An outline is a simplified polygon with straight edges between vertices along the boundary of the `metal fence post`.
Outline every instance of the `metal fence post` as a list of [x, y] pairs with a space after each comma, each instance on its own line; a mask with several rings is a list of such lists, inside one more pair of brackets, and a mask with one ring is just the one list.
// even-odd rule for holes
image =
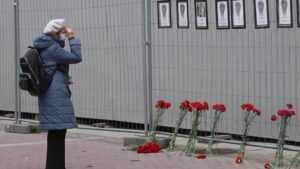
[[148, 104], [149, 118], [149, 122], [151, 128], [152, 126], [153, 107], [152, 87], [152, 56], [151, 39], [151, 9], [151, 0], [147, 0], [147, 36], [146, 44], [147, 46], [148, 68]]
[[20, 47], [20, 38], [19, 19], [19, 0], [13, 0], [14, 12], [14, 46], [15, 64], [15, 122], [16, 124], [20, 124], [21, 106], [21, 95], [20, 90], [18, 85], [19, 79], [19, 75], [20, 69], [19, 65]]
[[147, 87], [148, 89], [147, 80], [147, 63], [146, 42], [146, 28], [145, 13], [146, 15], [145, 6], [145, 0], [141, 0], [142, 18], [141, 16], [142, 24], [142, 50], [143, 74], [143, 84], [144, 102], [144, 126], [145, 136], [149, 135], [148, 134], [148, 117], [149, 113], [148, 108], [148, 96]]

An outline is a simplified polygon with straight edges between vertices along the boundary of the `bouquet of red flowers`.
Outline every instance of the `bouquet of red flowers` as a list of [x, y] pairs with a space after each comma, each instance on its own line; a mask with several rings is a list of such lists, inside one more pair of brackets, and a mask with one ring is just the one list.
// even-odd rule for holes
[[158, 144], [154, 142], [151, 142], [147, 143], [143, 145], [139, 145], [137, 149], [137, 153], [156, 153], [160, 152], [161, 149], [159, 144]]
[[187, 100], [186, 100], [181, 103], [179, 109], [180, 107], [180, 112], [178, 120], [177, 118], [175, 129], [171, 140], [168, 147], [168, 151], [169, 151], [173, 150], [178, 132], [179, 129], [182, 123], [185, 116], [186, 116], [187, 112], [192, 112], [192, 108], [189, 101]]
[[[279, 110], [277, 114], [280, 118], [280, 122], [278, 119], [278, 124], [280, 127], [279, 134], [278, 138], [277, 147], [275, 158], [275, 166], [278, 167], [283, 167], [283, 153], [285, 141], [286, 136], [287, 128], [290, 122], [291, 117], [296, 115], [294, 110], [292, 110], [293, 106], [292, 104], [287, 104], [288, 109], [287, 110], [285, 109]], [[272, 121], [276, 121], [277, 120], [277, 116], [276, 115], [272, 115], [271, 118]]]
[[217, 105], [213, 105], [212, 109], [215, 110], [214, 116], [213, 125], [211, 129], [211, 136], [210, 140], [208, 144], [208, 147], [206, 151], [206, 155], [211, 156], [212, 154], [212, 149], [215, 136], [215, 131], [217, 127], [217, 124], [219, 120], [222, 113], [226, 112], [226, 108], [224, 104], [215, 104]]
[[197, 138], [198, 125], [200, 124], [201, 120], [202, 114], [209, 109], [208, 103], [206, 102], [201, 103], [199, 102], [193, 102], [191, 104], [193, 108], [193, 121], [192, 128], [190, 132], [189, 138], [186, 146], [185, 149], [186, 154], [189, 155], [193, 153], [195, 148], [196, 136]]
[[253, 106], [252, 104], [246, 103], [241, 105], [241, 109], [243, 110], [244, 114], [244, 124], [243, 129], [242, 140], [239, 151], [239, 156], [240, 154], [243, 158], [245, 154], [245, 150], [247, 138], [248, 133], [250, 129], [250, 127], [256, 116], [260, 116], [261, 115], [261, 111]]
[[155, 138], [157, 126], [159, 125], [159, 123], [162, 119], [162, 117], [166, 110], [167, 109], [171, 107], [171, 103], [167, 102], [163, 100], [158, 100], [156, 103], [155, 107], [156, 109], [156, 114], [152, 124], [150, 127], [148, 137], [147, 142], [155, 142], [156, 140]]

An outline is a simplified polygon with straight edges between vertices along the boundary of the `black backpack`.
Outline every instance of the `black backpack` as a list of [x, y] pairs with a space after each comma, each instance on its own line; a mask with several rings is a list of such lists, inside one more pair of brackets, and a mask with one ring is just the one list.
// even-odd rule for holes
[[20, 58], [20, 64], [22, 72], [21, 74], [20, 72], [20, 78], [19, 85], [21, 89], [27, 91], [33, 96], [37, 96], [43, 93], [48, 89], [51, 84], [53, 76], [46, 73], [43, 66], [43, 62], [40, 56], [39, 51], [35, 48], [30, 46], [27, 48], [29, 48], [24, 56]]

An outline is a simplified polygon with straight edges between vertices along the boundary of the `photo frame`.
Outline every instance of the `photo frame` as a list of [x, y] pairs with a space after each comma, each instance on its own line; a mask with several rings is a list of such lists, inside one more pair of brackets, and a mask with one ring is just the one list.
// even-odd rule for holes
[[297, 12], [297, 26], [300, 27], [300, 1], [299, 3], [300, 0], [296, 0], [296, 2], [297, 8], [296, 6]]
[[277, 27], [280, 28], [289, 28], [293, 27], [292, 14], [292, 0], [276, 0], [277, 4], [277, 8], [276, 6], [277, 12]]
[[171, 16], [171, 5], [169, 0], [164, 0], [166, 1], [158, 1], [157, 4], [158, 20], [158, 28], [170, 28], [172, 27]]
[[235, 29], [242, 29], [246, 28], [246, 24], [245, 9], [245, 0], [231, 0], [231, 14], [232, 28]]
[[188, 1], [186, 0], [177, 0], [176, 4], [177, 10], [177, 24], [178, 28], [189, 28], [189, 14]]
[[208, 29], [208, 13], [207, 0], [196, 0], [194, 1], [195, 11], [195, 23], [196, 29]]
[[216, 0], [216, 17], [217, 25], [217, 29], [228, 29], [230, 28], [229, 13], [229, 5], [228, 0]]
[[255, 27], [256, 29], [265, 28], [269, 28], [269, 5], [268, 0], [252, 0], [254, 1], [254, 5], [255, 23]]

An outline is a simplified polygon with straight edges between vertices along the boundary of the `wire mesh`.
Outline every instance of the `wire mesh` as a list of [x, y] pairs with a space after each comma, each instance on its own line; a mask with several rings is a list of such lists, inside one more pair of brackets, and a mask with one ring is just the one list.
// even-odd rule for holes
[[[295, 105], [295, 110], [299, 109], [298, 69], [296, 65], [299, 61], [297, 54], [299, 50], [298, 40], [299, 28], [295, 27], [286, 29], [277, 28], [276, 7], [276, 1], [269, 1], [270, 29], [255, 29], [254, 16], [254, 1], [245, 1], [246, 29], [229, 29], [221, 30], [216, 28], [216, 17], [215, 0], [207, 0], [208, 20], [208, 29], [195, 29], [195, 1], [186, 1], [188, 5], [189, 29], [178, 29], [177, 11], [177, 1], [163, 1], [171, 3], [171, 28], [158, 28], [158, 11], [157, 3], [162, 1], [154, 0], [152, 4], [152, 18], [151, 22], [152, 28], [153, 74], [153, 100], [165, 99], [174, 104], [173, 108], [166, 113], [162, 125], [166, 127], [174, 126], [179, 114], [178, 105], [185, 99], [193, 101], [207, 101], [210, 105], [224, 102], [228, 111], [221, 118], [218, 129], [219, 134], [230, 134], [236, 139], [240, 139], [243, 121], [242, 112], [239, 105], [249, 102], [262, 110], [262, 115], [256, 119], [249, 134], [249, 141], [274, 142], [278, 135], [277, 123], [270, 120], [271, 114], [276, 114], [278, 109], [285, 108], [285, 104], [290, 102]], [[299, 144], [299, 123], [299, 117], [294, 116], [291, 121], [287, 139], [291, 145]], [[202, 123], [199, 127], [199, 135], [208, 136], [212, 125], [212, 111], [208, 111], [203, 117]], [[188, 134], [191, 127], [192, 115], [188, 114], [182, 126], [181, 133]], [[294, 22], [296, 19], [297, 10], [293, 10]], [[229, 1], [229, 12], [231, 12], [231, 1]], [[165, 128], [169, 133], [173, 128]]]

